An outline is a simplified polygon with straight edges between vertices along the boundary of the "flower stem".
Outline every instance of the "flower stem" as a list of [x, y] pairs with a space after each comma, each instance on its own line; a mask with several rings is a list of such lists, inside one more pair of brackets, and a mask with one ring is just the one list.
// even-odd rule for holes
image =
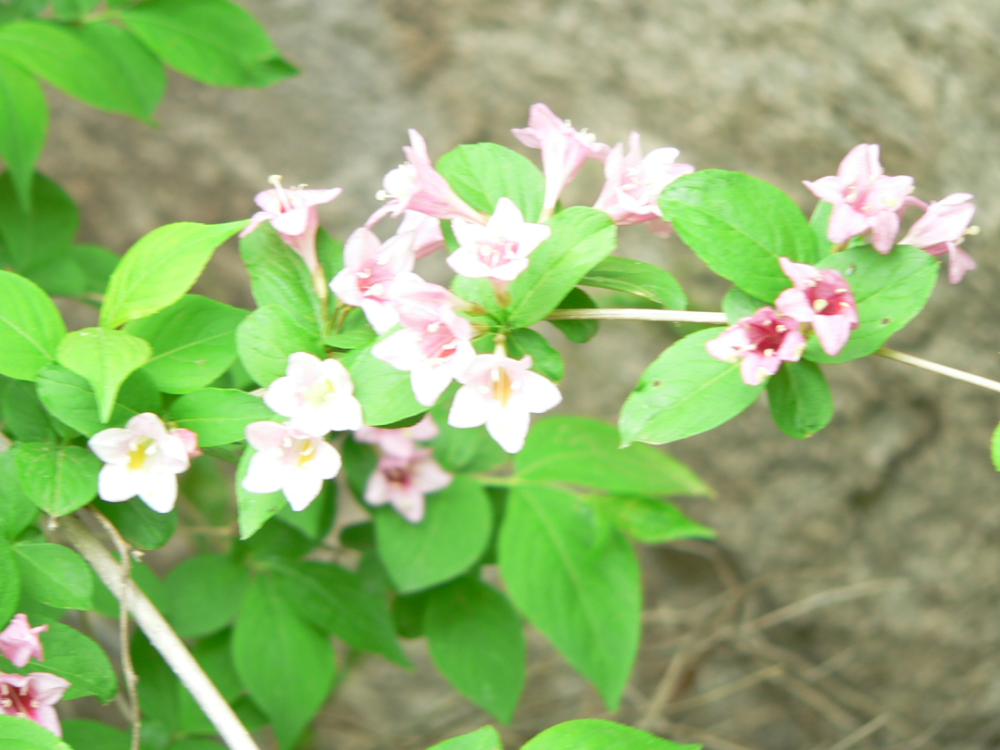
[[979, 376], [957, 369], [942, 365], [891, 349], [881, 348], [874, 354], [958, 380], [979, 386], [1000, 393], [1000, 382]]

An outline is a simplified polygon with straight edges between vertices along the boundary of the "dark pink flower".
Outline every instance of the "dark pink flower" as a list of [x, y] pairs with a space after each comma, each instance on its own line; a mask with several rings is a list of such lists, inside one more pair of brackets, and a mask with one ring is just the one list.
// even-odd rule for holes
[[204, 453], [199, 449], [198, 436], [196, 432], [183, 428], [174, 428], [169, 430], [169, 434], [174, 436], [180, 438], [190, 459], [201, 457]]
[[959, 282], [969, 270], [974, 270], [978, 265], [960, 246], [969, 230], [969, 225], [977, 207], [972, 202], [973, 195], [966, 193], [956, 193], [930, 204], [921, 218], [917, 220], [900, 243], [918, 247], [933, 255], [949, 254], [949, 281], [954, 284]]
[[831, 356], [838, 355], [848, 341], [852, 330], [858, 327], [859, 322], [855, 298], [845, 278], [838, 271], [830, 269], [819, 269], [811, 265], [793, 262], [783, 256], [780, 260], [782, 270], [793, 281], [793, 288], [783, 291], [774, 303], [780, 313], [790, 316], [803, 323], [810, 323], [814, 329], [824, 351]]
[[353, 436], [356, 442], [376, 445], [385, 453], [403, 459], [408, 459], [414, 456], [420, 449], [415, 441], [427, 442], [439, 436], [439, 428], [429, 414], [425, 414], [420, 422], [410, 427], [391, 429], [364, 426], [354, 432]]
[[5, 630], [0, 633], [0, 653], [13, 663], [15, 667], [22, 668], [32, 659], [43, 662], [44, 658], [43, 646], [38, 635], [48, 631], [49, 625], [43, 625], [32, 628], [26, 614], [16, 614]]
[[389, 503], [405, 518], [413, 524], [422, 521], [425, 511], [425, 495], [445, 488], [451, 484], [453, 476], [444, 470], [431, 456], [431, 449], [414, 452], [409, 458], [385, 454], [381, 456], [377, 467], [369, 479], [364, 494], [364, 500], [375, 507]]
[[57, 736], [62, 737], [61, 725], [54, 706], [62, 697], [71, 684], [67, 680], [49, 673], [36, 672], [26, 675], [0, 673], [0, 715], [25, 718], [37, 723]]
[[772, 307], [763, 307], [751, 316], [743, 318], [733, 325], [727, 328], [716, 338], [706, 342], [706, 348], [711, 356], [724, 361], [735, 362], [742, 359], [741, 374], [745, 383], [752, 386], [760, 385], [765, 378], [775, 374], [783, 362], [794, 362], [800, 359], [806, 345], [805, 337], [799, 330], [799, 323], [792, 317], [779, 314]]

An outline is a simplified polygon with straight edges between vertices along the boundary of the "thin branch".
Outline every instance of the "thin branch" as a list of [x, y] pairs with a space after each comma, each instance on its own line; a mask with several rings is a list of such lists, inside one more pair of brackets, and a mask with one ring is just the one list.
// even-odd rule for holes
[[1000, 393], [1000, 382], [936, 363], [891, 349], [881, 348], [874, 354], [958, 380], [979, 386]]
[[647, 308], [588, 308], [584, 309], [555, 309], [546, 319], [551, 321], [566, 320], [633, 320], [646, 321], [727, 324], [728, 320], [726, 314], [719, 312], [681, 311]]
[[854, 747], [863, 740], [883, 727], [887, 722], [889, 718], [887, 714], [881, 714], [845, 737], [830, 748], [829, 750], [848, 750]]

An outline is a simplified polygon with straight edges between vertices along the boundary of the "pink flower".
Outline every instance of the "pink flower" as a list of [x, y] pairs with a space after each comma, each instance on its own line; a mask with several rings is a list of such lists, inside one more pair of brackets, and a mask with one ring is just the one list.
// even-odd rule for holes
[[98, 480], [98, 495], [107, 502], [122, 502], [137, 496], [152, 509], [161, 513], [167, 513], [175, 506], [177, 495], [177, 475], [187, 470], [190, 466], [189, 455], [183, 438], [168, 431], [161, 418], [151, 412], [133, 416], [123, 428], [109, 428], [95, 434], [88, 442], [88, 447], [105, 463], [100, 472]]
[[972, 202], [973, 195], [965, 193], [955, 193], [929, 205], [924, 215], [914, 223], [900, 244], [915, 246], [923, 249], [932, 255], [949, 254], [949, 281], [954, 284], [961, 281], [966, 272], [977, 268], [976, 262], [960, 246], [969, 230], [969, 225], [977, 207]]
[[886, 176], [879, 160], [879, 146], [874, 144], [860, 144], [851, 150], [840, 163], [837, 176], [827, 176], [813, 182], [807, 181], [803, 183], [815, 196], [834, 205], [828, 226], [828, 238], [835, 243], [843, 243], [870, 230], [872, 234], [871, 243], [882, 254], [888, 253], [893, 247], [900, 224], [899, 212], [906, 207], [908, 197], [913, 190], [914, 178], [907, 176]]
[[355, 431], [353, 436], [356, 442], [367, 444], [375, 444], [386, 454], [402, 459], [410, 459], [420, 450], [414, 441], [420, 441], [424, 442], [432, 440], [439, 435], [439, 429], [429, 414], [425, 414], [419, 422], [411, 427], [392, 429], [380, 428], [365, 426]]
[[49, 625], [43, 625], [32, 628], [26, 614], [16, 614], [6, 629], [0, 632], [0, 653], [18, 668], [24, 667], [32, 658], [38, 661], [44, 661], [43, 647], [38, 635], [48, 631]]
[[[625, 156], [623, 144], [617, 144], [611, 151], [605, 163], [606, 182], [594, 208], [607, 212], [616, 224], [625, 225], [662, 220], [662, 212], [658, 204], [659, 197], [666, 186], [678, 178], [696, 171], [692, 165], [674, 163], [680, 152], [675, 148], [658, 148], [643, 157], [639, 133], [631, 132], [629, 142], [629, 152]], [[653, 229], [659, 229], [660, 221]]]
[[385, 175], [382, 190], [377, 194], [378, 200], [388, 200], [386, 204], [371, 215], [364, 226], [371, 227], [386, 215], [397, 217], [405, 211], [414, 211], [445, 220], [460, 218], [475, 222], [484, 222], [484, 217], [459, 198], [444, 178], [434, 168], [428, 153], [425, 139], [415, 130], [408, 130], [411, 146], [402, 148], [408, 161]]
[[263, 421], [249, 424], [246, 428], [246, 437], [249, 445], [257, 451], [252, 457], [242, 484], [243, 489], [252, 493], [282, 492], [294, 511], [304, 510], [321, 492], [323, 481], [334, 478], [340, 471], [342, 460], [335, 448], [323, 440], [300, 432], [285, 424]]
[[464, 385], [456, 392], [447, 423], [456, 428], [471, 428], [485, 424], [489, 434], [508, 453], [517, 453], [523, 448], [529, 425], [531, 413], [543, 413], [553, 408], [563, 400], [556, 385], [540, 374], [530, 371], [532, 357], [528, 354], [520, 360], [516, 360], [499, 351], [492, 354], [478, 354], [466, 371], [456, 379]]
[[341, 362], [333, 359], [322, 360], [306, 351], [290, 354], [285, 376], [277, 379], [269, 385], [263, 397], [264, 403], [275, 412], [288, 418], [288, 428], [313, 437], [322, 437], [331, 431], [355, 430], [361, 427], [363, 423], [361, 404], [353, 394], [354, 386], [350, 374]]
[[183, 428], [175, 428], [168, 430], [170, 434], [180, 438], [190, 459], [196, 458], [202, 456], [203, 454], [198, 445], [198, 435], [193, 431]]
[[823, 349], [830, 356], [838, 355], [848, 341], [852, 330], [858, 327], [859, 321], [854, 296], [845, 278], [837, 271], [829, 269], [822, 270], [808, 264], [796, 263], [783, 256], [780, 260], [783, 271], [792, 280], [794, 287], [781, 293], [775, 302], [775, 306], [780, 313], [791, 317], [802, 323], [811, 323]]
[[794, 318], [780, 314], [770, 307], [763, 307], [751, 316], [743, 318], [723, 331], [718, 337], [707, 342], [706, 348], [711, 356], [724, 361], [735, 362], [742, 358], [741, 372], [744, 383], [753, 386], [760, 385], [764, 378], [775, 374], [783, 362], [794, 362], [800, 359], [806, 345], [805, 337], [799, 330], [799, 323]]
[[378, 466], [369, 479], [364, 494], [365, 501], [374, 507], [389, 503], [406, 519], [412, 523], [418, 523], [423, 519], [425, 510], [425, 495], [449, 487], [454, 477], [443, 469], [431, 456], [432, 450], [421, 450], [408, 457], [395, 456], [387, 453], [380, 457]]
[[322, 190], [308, 190], [300, 188], [283, 189], [280, 176], [272, 176], [269, 181], [274, 185], [273, 189], [262, 191], [255, 196], [255, 201], [262, 210], [254, 214], [248, 225], [240, 234], [241, 239], [255, 231], [260, 224], [268, 220], [284, 241], [302, 257], [311, 272], [315, 272], [319, 266], [315, 242], [319, 224], [316, 206], [328, 203], [336, 199], [342, 192], [341, 188]]
[[441, 227], [441, 223], [439, 219], [414, 211], [406, 211], [396, 233], [401, 234], [408, 232], [413, 232], [413, 252], [417, 260], [427, 256], [445, 247], [446, 243]]
[[410, 232], [395, 235], [384, 243], [368, 228], [359, 228], [348, 237], [344, 249], [345, 267], [332, 280], [330, 287], [336, 296], [346, 304], [362, 308], [369, 322], [378, 333], [384, 333], [398, 322], [398, 315], [392, 302], [392, 287], [401, 278], [410, 278], [416, 259], [413, 250], [414, 233]]
[[25, 675], [0, 673], [0, 715], [25, 718], [37, 723], [57, 736], [62, 737], [61, 725], [56, 711], [53, 707], [62, 697], [71, 684], [67, 680], [49, 673], [36, 672]]
[[453, 221], [452, 228], [460, 247], [447, 258], [447, 262], [457, 274], [471, 278], [489, 278], [507, 282], [512, 281], [529, 266], [528, 256], [543, 242], [551, 236], [551, 228], [545, 225], [525, 222], [520, 209], [507, 197], [499, 199], [494, 213], [485, 226], [458, 220]]
[[546, 104], [537, 103], [530, 106], [528, 127], [512, 129], [514, 136], [527, 147], [541, 149], [544, 175], [547, 181], [542, 214], [544, 218], [551, 215], [565, 186], [573, 180], [586, 160], [590, 158], [596, 158], [603, 162], [608, 156], [610, 149], [606, 144], [596, 142], [595, 136], [585, 130], [576, 131], [569, 121], [558, 118]]

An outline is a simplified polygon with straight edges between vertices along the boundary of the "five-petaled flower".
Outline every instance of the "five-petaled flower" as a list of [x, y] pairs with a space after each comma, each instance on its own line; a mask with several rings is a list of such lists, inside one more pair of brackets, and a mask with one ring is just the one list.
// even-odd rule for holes
[[954, 284], [960, 282], [967, 272], [977, 267], [975, 260], [959, 246], [969, 232], [969, 225], [977, 207], [972, 202], [973, 195], [966, 193], [954, 193], [927, 206], [925, 214], [914, 223], [900, 244], [915, 246], [933, 255], [949, 254], [949, 281]]
[[489, 434], [508, 453], [518, 453], [523, 447], [529, 427], [531, 413], [543, 413], [561, 403], [562, 397], [556, 385], [540, 374], [530, 371], [533, 360], [529, 354], [516, 361], [499, 350], [493, 353], [477, 355], [468, 368], [456, 379], [464, 385], [456, 392], [447, 423], [458, 428], [478, 427], [485, 424]]
[[264, 403], [275, 412], [288, 418], [288, 428], [312, 437], [322, 437], [331, 431], [342, 431], [359, 429], [363, 423], [361, 404], [353, 394], [354, 386], [350, 374], [342, 363], [334, 359], [321, 360], [315, 355], [305, 352], [290, 354], [285, 376], [277, 379], [268, 386], [263, 397]]
[[54, 706], [61, 698], [70, 685], [68, 681], [53, 674], [41, 672], [35, 672], [25, 675], [0, 673], [0, 715], [29, 719], [45, 728], [57, 736], [62, 737], [61, 725]]
[[298, 431], [285, 424], [266, 421], [250, 423], [245, 430], [247, 443], [258, 452], [253, 454], [242, 482], [243, 489], [252, 493], [282, 492], [294, 511], [302, 511], [320, 494], [324, 480], [332, 479], [338, 474], [342, 465], [342, 458], [335, 448], [324, 440]]
[[186, 471], [190, 465], [188, 449], [184, 438], [167, 429], [161, 418], [152, 413], [142, 413], [131, 418], [124, 428], [108, 428], [97, 433], [88, 440], [88, 447], [105, 463], [98, 476], [98, 493], [100, 498], [109, 502], [122, 502], [136, 496], [158, 513], [168, 513], [176, 503], [178, 487], [176, 475]]
[[775, 374], [783, 362], [795, 362], [800, 359], [806, 345], [805, 336], [800, 332], [798, 321], [791, 317], [777, 313], [772, 307], [764, 307], [727, 328], [716, 338], [706, 342], [706, 348], [711, 356], [724, 361], [735, 362], [742, 359], [741, 374], [745, 383], [752, 386], [760, 385], [765, 378]]
[[860, 144], [852, 149], [840, 163], [837, 175], [802, 182], [815, 196], [834, 205], [828, 224], [828, 240], [840, 244], [871, 230], [871, 243], [875, 249], [884, 254], [892, 250], [900, 225], [900, 213], [908, 204], [909, 195], [913, 191], [914, 179], [909, 176], [886, 176], [879, 160], [879, 146], [875, 144]]
[[445, 488], [451, 484], [453, 476], [444, 470], [431, 456], [432, 450], [419, 450], [405, 457], [385, 453], [380, 457], [378, 465], [368, 480], [364, 494], [365, 501], [371, 505], [378, 506], [389, 503], [406, 519], [412, 523], [418, 523], [423, 519], [425, 508], [425, 495]]
[[551, 228], [542, 224], [525, 222], [522, 212], [509, 198], [503, 197], [497, 203], [495, 211], [485, 226], [460, 220], [453, 221], [452, 228], [460, 247], [447, 258], [447, 262], [457, 274], [471, 278], [488, 278], [503, 282], [511, 282], [529, 266], [528, 256], [543, 242], [551, 236]]
[[0, 634], [0, 653], [18, 668], [25, 667], [32, 658], [38, 661], [44, 661], [44, 652], [39, 635], [48, 631], [49, 625], [43, 625], [32, 628], [26, 614], [20, 613], [15, 615], [11, 622]]
[[781, 257], [780, 262], [783, 272], [793, 281], [793, 287], [782, 292], [775, 301], [775, 306], [780, 313], [794, 318], [800, 322], [811, 324], [824, 351], [831, 356], [838, 355], [848, 341], [852, 330], [858, 327], [859, 320], [854, 296], [844, 276], [835, 270], [817, 268], [807, 264], [792, 262], [789, 258]]
[[409, 427], [390, 429], [365, 426], [355, 431], [353, 437], [356, 442], [367, 444], [375, 444], [386, 454], [405, 459], [412, 457], [420, 448], [415, 441], [426, 442], [432, 440], [438, 436], [440, 431], [437, 425], [429, 414], [425, 414], [419, 422]]

